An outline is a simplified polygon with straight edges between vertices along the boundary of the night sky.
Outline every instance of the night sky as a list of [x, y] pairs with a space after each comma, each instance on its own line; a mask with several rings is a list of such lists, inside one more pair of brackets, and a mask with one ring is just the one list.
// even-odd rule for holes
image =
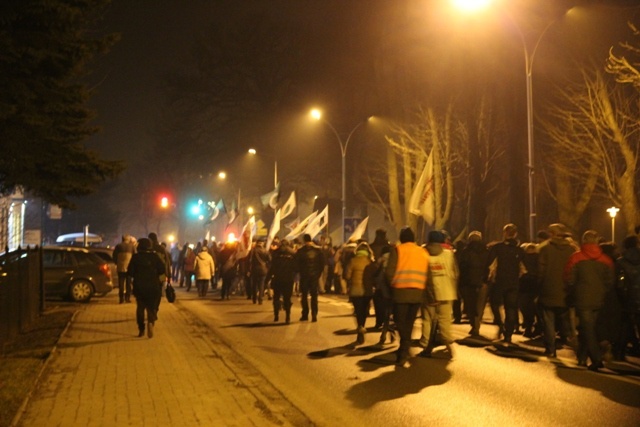
[[[296, 87], [259, 120], [250, 116], [241, 133], [212, 133], [216, 146], [227, 145], [237, 149], [231, 158], [252, 145], [270, 152], [287, 153], [278, 159], [283, 178], [299, 176], [311, 166], [325, 175], [339, 176], [339, 150], [333, 136], [324, 130], [309, 133], [297, 127], [310, 107], [318, 105], [331, 112], [327, 117], [341, 133], [346, 133], [362, 118], [373, 115], [405, 119], [416, 103], [437, 104], [453, 97], [459, 97], [475, 84], [491, 81], [513, 86], [505, 88], [519, 121], [524, 120], [524, 76], [520, 41], [505, 27], [489, 30], [472, 20], [459, 20], [441, 8], [442, 1], [428, 0], [266, 0], [218, 1], [196, 0], [113, 0], [99, 31], [121, 33], [121, 40], [92, 66], [91, 84], [96, 91], [90, 105], [98, 113], [96, 123], [103, 129], [87, 143], [109, 159], [124, 159], [132, 167], [153, 148], [166, 99], [166, 76], [192, 64], [195, 40], [215, 27], [233, 30], [236, 21], [253, 14], [276, 26], [293, 25], [292, 37], [303, 39], [302, 64], [289, 72]], [[575, 29], [573, 38], [562, 24], [551, 30], [539, 52], [535, 72], [548, 79], [567, 65], [559, 59], [593, 50], [605, 53], [626, 31], [624, 23], [638, 11], [596, 6], [592, 4], [632, 4], [636, 2], [561, 2], [547, 1], [556, 7], [579, 3], [589, 4], [590, 16]], [[122, 182], [136, 177], [127, 172], [116, 185], [107, 185], [103, 191], [80, 204], [92, 205], [100, 197], [123, 199], [122, 192], [132, 187]], [[363, 149], [370, 149], [381, 136], [364, 132], [352, 141]], [[211, 171], [228, 161], [220, 153], [212, 163]], [[362, 160], [361, 152], [352, 151], [355, 163]], [[536, 10], [529, 7], [524, 13], [534, 18]], [[171, 168], [171, 159], [167, 159], [161, 168]], [[82, 217], [86, 206], [72, 216]], [[339, 184], [337, 180], [326, 185], [332, 188]]]

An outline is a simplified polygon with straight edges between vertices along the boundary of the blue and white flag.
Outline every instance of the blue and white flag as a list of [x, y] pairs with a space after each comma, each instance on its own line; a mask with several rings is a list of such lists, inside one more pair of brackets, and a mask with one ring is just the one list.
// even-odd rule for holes
[[270, 207], [275, 210], [277, 206], [279, 200], [280, 194], [280, 183], [278, 183], [274, 190], [261, 196], [261, 201], [264, 207]]

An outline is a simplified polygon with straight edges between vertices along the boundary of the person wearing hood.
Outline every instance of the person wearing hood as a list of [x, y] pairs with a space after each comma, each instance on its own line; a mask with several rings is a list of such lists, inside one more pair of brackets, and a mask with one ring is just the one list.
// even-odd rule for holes
[[564, 279], [574, 302], [579, 323], [578, 330], [578, 364], [584, 366], [587, 362], [587, 358], [591, 359], [589, 370], [596, 371], [604, 366], [596, 332], [596, 324], [599, 312], [603, 305], [606, 294], [613, 284], [614, 278], [614, 268], [613, 261], [604, 254], [598, 243], [599, 235], [595, 230], [588, 230], [583, 234], [580, 251], [574, 253], [569, 259], [564, 269]]
[[433, 230], [429, 234], [426, 249], [429, 254], [427, 291], [422, 307], [422, 314], [423, 322], [421, 343], [426, 345], [420, 356], [429, 357], [436, 344], [436, 325], [437, 325], [444, 343], [451, 358], [454, 356], [452, 344], [454, 340], [452, 335], [453, 301], [457, 299], [458, 268], [454, 253], [445, 242], [445, 236], [442, 232]]
[[486, 303], [488, 291], [488, 286], [485, 280], [485, 271], [488, 255], [488, 250], [483, 240], [481, 231], [471, 231], [468, 237], [468, 244], [458, 254], [460, 276], [459, 285], [464, 305], [464, 309], [470, 322], [471, 326], [469, 334], [474, 337], [480, 337], [480, 327]]
[[538, 275], [540, 294], [538, 301], [541, 308], [544, 330], [545, 356], [550, 357], [556, 357], [556, 332], [559, 328], [561, 338], [569, 342], [573, 338], [573, 334], [567, 302], [568, 291], [563, 280], [563, 271], [570, 257], [579, 249], [569, 237], [565, 225], [556, 223], [548, 226], [549, 239], [539, 245], [538, 250]]
[[201, 297], [205, 297], [208, 291], [209, 284], [215, 272], [215, 265], [213, 259], [209, 253], [207, 246], [203, 245], [195, 258], [194, 267], [194, 271], [196, 282], [196, 287], [198, 291], [198, 295]]
[[143, 337], [145, 332], [145, 311], [147, 320], [147, 333], [149, 338], [153, 338], [154, 327], [157, 317], [159, 302], [161, 297], [163, 276], [166, 272], [165, 265], [157, 255], [153, 249], [151, 240], [147, 238], [140, 238], [138, 242], [137, 252], [133, 254], [128, 266], [127, 273], [132, 279], [132, 292], [136, 299], [136, 316], [139, 332], [138, 337]]
[[622, 306], [622, 315], [621, 336], [619, 342], [614, 345], [614, 356], [619, 360], [624, 360], [625, 352], [629, 343], [635, 355], [640, 355], [640, 341], [638, 335], [640, 332], [640, 245], [638, 236], [632, 235], [625, 238], [623, 242], [623, 252], [616, 262], [617, 279], [616, 288], [618, 296]]
[[348, 283], [349, 293], [349, 298], [354, 308], [357, 326], [357, 338], [356, 343], [360, 345], [364, 343], [364, 336], [366, 332], [365, 324], [369, 311], [369, 306], [373, 295], [374, 283], [374, 275], [376, 266], [373, 262], [373, 255], [370, 247], [365, 241], [358, 244], [354, 255], [347, 266], [345, 277]]

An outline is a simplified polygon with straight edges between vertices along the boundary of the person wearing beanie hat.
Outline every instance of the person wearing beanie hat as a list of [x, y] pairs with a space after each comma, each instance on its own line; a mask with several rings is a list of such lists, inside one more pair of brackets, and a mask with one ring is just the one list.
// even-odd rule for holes
[[397, 351], [396, 366], [401, 367], [407, 367], [410, 352], [412, 331], [416, 316], [423, 300], [426, 287], [429, 258], [428, 253], [415, 243], [415, 236], [410, 227], [404, 227], [400, 232], [400, 244], [392, 248], [385, 271], [387, 282], [391, 284], [394, 318], [400, 337], [400, 345]]
[[136, 316], [139, 332], [138, 337], [143, 337], [145, 332], [145, 311], [147, 320], [147, 331], [149, 339], [153, 337], [154, 326], [157, 319], [158, 303], [161, 296], [162, 288], [160, 277], [165, 271], [165, 267], [161, 260], [154, 252], [152, 246], [152, 242], [146, 238], [141, 238], [138, 242], [137, 252], [133, 254], [128, 266], [127, 273], [132, 279], [132, 291], [137, 303]]
[[433, 230], [429, 233], [428, 238], [427, 250], [429, 254], [428, 263], [428, 277], [426, 297], [422, 305], [422, 315], [423, 321], [421, 342], [426, 348], [419, 354], [424, 357], [430, 357], [435, 346], [436, 330], [439, 330], [450, 357], [454, 358], [453, 339], [451, 328], [453, 313], [453, 301], [457, 299], [457, 291], [458, 269], [454, 254], [445, 242], [445, 236], [442, 232]]

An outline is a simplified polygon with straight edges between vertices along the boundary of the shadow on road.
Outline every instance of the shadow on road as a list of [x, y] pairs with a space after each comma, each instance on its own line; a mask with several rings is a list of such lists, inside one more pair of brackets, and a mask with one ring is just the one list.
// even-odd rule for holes
[[[346, 398], [351, 401], [354, 406], [361, 409], [368, 409], [380, 402], [395, 400], [411, 394], [417, 394], [427, 387], [445, 384], [451, 377], [451, 373], [446, 368], [450, 360], [442, 359], [423, 359], [414, 357], [410, 361], [410, 368], [397, 368], [392, 371], [386, 372], [375, 378], [355, 384], [346, 393]], [[381, 355], [377, 355], [368, 360], [359, 362], [360, 366], [367, 370], [374, 366], [387, 366], [394, 363], [395, 355], [393, 351]], [[428, 374], [425, 371], [425, 364], [429, 364]]]

